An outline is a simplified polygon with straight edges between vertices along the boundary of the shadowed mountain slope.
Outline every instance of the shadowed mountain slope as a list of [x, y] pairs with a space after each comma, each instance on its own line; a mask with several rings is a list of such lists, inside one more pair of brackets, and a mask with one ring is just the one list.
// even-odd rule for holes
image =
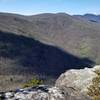
[[83, 68], [87, 66], [89, 67], [94, 64], [93, 63], [93, 62], [87, 58], [82, 58], [84, 59], [75, 56], [66, 52], [65, 52], [60, 49], [56, 47], [44, 44], [38, 41], [33, 39], [34, 38], [29, 38], [19, 35], [15, 35], [11, 33], [0, 32], [0, 75], [18, 75], [23, 74], [21, 75], [27, 74], [25, 75], [29, 74], [31, 75], [35, 73], [36, 74], [42, 74], [51, 76], [55, 77], [60, 75], [60, 74], [68, 69], [72, 69], [72, 68], [76, 69]]

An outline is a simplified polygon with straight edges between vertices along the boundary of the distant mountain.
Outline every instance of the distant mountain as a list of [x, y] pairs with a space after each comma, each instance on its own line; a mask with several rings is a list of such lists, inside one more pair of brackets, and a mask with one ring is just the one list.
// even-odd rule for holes
[[[6, 83], [7, 89], [10, 85], [14, 87], [19, 86], [19, 83], [24, 83], [27, 79], [32, 78], [33, 75], [38, 76], [44, 80], [48, 79], [49, 77], [49, 81], [50, 83], [53, 78], [55, 79], [63, 72], [68, 69], [72, 69], [73, 68], [77, 69], [86, 67], [90, 67], [96, 63], [96, 64], [100, 64], [100, 45], [99, 47], [100, 41], [100, 23], [95, 22], [86, 20], [87, 19], [80, 18], [77, 16], [72, 16], [65, 13], [61, 13], [53, 14], [49, 13], [36, 15], [29, 16], [17, 15], [19, 14], [0, 13], [0, 81], [1, 86], [0, 88], [4, 87]], [[13, 81], [14, 85], [11, 85], [12, 80], [13, 78]]]
[[82, 18], [92, 22], [95, 22], [100, 23], [100, 15], [90, 14], [87, 14], [83, 15], [74, 15], [80, 18]]

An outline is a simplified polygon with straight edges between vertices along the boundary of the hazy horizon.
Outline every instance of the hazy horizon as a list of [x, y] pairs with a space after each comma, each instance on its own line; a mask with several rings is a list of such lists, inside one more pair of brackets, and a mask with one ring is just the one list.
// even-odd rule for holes
[[54, 12], [56, 13], [52, 12], [46, 12], [42, 13], [30, 14], [24, 14], [13, 12], [0, 12], [2, 15], [2, 13], [5, 14], [14, 14], [18, 15], [29, 16], [42, 14], [55, 14], [64, 13], [69, 15], [73, 15], [71, 16], [76, 15], [84, 15], [89, 14], [99, 16], [100, 14], [90, 13], [78, 14], [72, 14], [65, 12]]

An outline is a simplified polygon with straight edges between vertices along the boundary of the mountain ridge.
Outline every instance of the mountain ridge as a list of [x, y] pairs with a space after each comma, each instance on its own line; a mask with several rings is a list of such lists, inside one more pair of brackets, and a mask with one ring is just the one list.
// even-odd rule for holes
[[96, 24], [96, 22], [99, 23], [100, 23], [100, 15], [93, 14], [89, 13], [82, 15], [73, 15], [75, 16], [83, 19], [86, 20], [93, 22], [95, 22]]
[[[28, 76], [28, 73], [32, 74], [30, 76], [32, 77], [36, 71], [36, 73], [37, 77], [39, 73], [43, 74], [43, 78], [46, 74], [47, 79], [51, 77], [51, 81], [54, 77], [56, 78], [63, 72], [67, 70], [67, 69], [78, 68], [91, 67], [95, 64], [99, 64], [100, 62], [100, 56], [99, 58], [100, 52], [100, 45], [99, 47], [100, 41], [100, 24], [78, 18], [77, 16], [72, 16], [64, 13], [52, 14], [42, 14], [31, 16], [27, 16], [12, 14], [6, 14], [1, 13], [0, 16], [0, 72], [1, 70], [0, 75], [4, 75], [5, 73], [5, 80], [1, 77], [1, 89], [3, 84], [2, 82], [8, 80], [8, 81], [10, 85], [7, 87], [11, 86], [11, 82], [9, 82], [11, 77], [15, 78], [14, 73], [18, 73], [15, 75], [19, 75], [18, 79], [14, 80], [14, 82], [24, 83], [21, 81], [23, 78], [24, 82], [30, 77], [24, 77], [25, 75]], [[20, 72], [22, 75], [21, 77], [19, 74]], [[10, 72], [11, 74], [12, 75], [8, 76]]]

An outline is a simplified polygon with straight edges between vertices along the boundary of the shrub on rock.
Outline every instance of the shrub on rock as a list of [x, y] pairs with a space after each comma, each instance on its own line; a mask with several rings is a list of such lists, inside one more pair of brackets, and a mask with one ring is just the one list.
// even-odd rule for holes
[[35, 77], [32, 78], [32, 79], [25, 83], [23, 87], [25, 88], [35, 86], [42, 84], [44, 82], [42, 80], [38, 79]]

